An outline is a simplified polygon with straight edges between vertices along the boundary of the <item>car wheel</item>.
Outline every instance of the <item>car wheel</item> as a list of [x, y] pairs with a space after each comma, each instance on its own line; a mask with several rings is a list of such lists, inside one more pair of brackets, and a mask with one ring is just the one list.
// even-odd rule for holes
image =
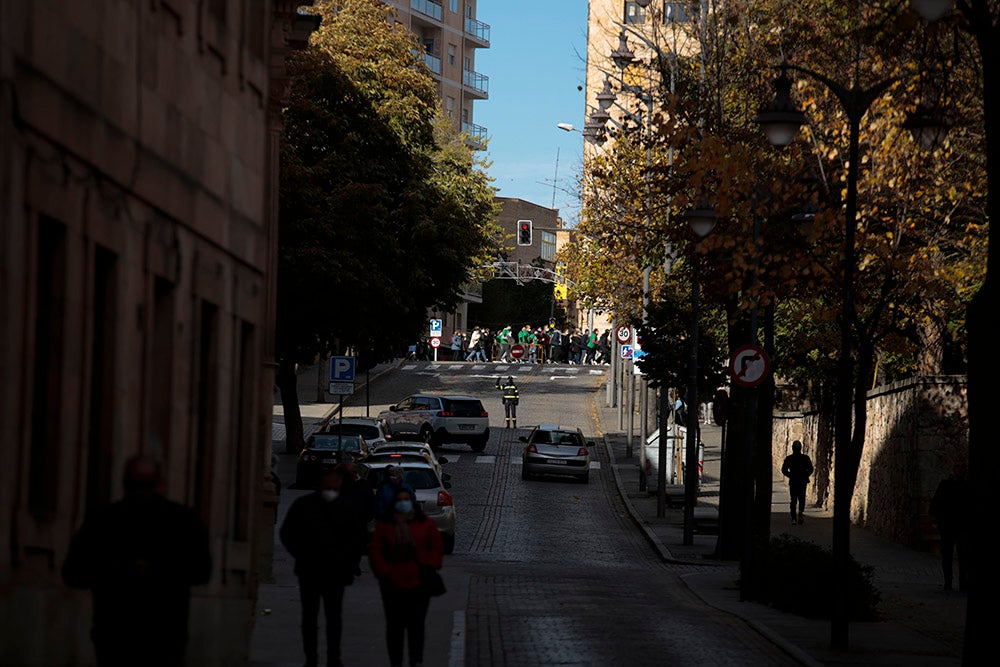
[[521, 476], [523, 480], [529, 480], [533, 477], [532, 476], [528, 471], [528, 470], [526, 466], [522, 466], [522, 472]]
[[589, 471], [583, 475], [579, 478], [579, 481], [584, 484], [590, 483], [589, 482]]
[[470, 444], [472, 451], [479, 453], [484, 451], [487, 444], [487, 439], [476, 441]]
[[452, 554], [454, 551], [455, 543], [455, 539], [454, 535], [444, 535], [442, 536], [444, 547], [444, 554]]
[[429, 445], [433, 445], [434, 443], [433, 433], [431, 427], [425, 424], [425, 425], [421, 427], [419, 434], [419, 439], [423, 442]]

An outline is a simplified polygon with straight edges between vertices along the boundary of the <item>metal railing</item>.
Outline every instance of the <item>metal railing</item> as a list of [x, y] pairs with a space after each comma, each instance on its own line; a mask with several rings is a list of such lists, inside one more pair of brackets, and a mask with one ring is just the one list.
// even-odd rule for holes
[[463, 73], [463, 82], [465, 86], [472, 88], [480, 92], [484, 95], [488, 95], [488, 77], [472, 70], [465, 70]]
[[470, 139], [474, 141], [482, 141], [486, 139], [487, 135], [487, 130], [485, 127], [477, 125], [473, 123], [463, 122], [461, 128], [463, 133], [467, 133]]
[[411, 8], [421, 13], [431, 17], [439, 21], [442, 20], [443, 12], [441, 4], [428, 0], [410, 0], [410, 4]]
[[442, 73], [442, 59], [426, 52], [422, 54], [422, 58], [432, 72], [439, 75]]
[[467, 17], [465, 20], [465, 32], [482, 42], [489, 44], [490, 40], [490, 25], [479, 21], [475, 19]]

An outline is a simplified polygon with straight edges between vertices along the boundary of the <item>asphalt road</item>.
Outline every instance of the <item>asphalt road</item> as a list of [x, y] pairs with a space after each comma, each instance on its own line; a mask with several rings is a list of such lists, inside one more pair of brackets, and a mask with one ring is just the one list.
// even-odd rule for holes
[[[455, 554], [446, 557], [443, 573], [450, 593], [431, 602], [426, 665], [771, 665], [794, 664], [787, 655], [736, 618], [705, 605], [686, 588], [680, 578], [699, 566], [663, 565], [639, 533], [620, 501], [597, 430], [595, 402], [605, 372], [593, 367], [511, 366], [497, 373], [496, 365], [415, 363], [382, 376], [373, 383], [369, 411], [372, 416], [411, 393], [428, 391], [467, 394], [480, 397], [491, 416], [491, 437], [485, 452], [476, 455], [465, 445], [443, 445], [439, 451], [447, 458], [458, 519]], [[593, 441], [590, 484], [557, 478], [521, 480], [519, 436], [539, 422], [578, 426]], [[279, 544], [275, 554], [275, 585], [262, 593], [262, 602], [285, 616], [258, 621], [251, 658], [252, 665], [296, 664], [298, 645], [297, 593], [288, 557]], [[377, 587], [368, 572], [347, 592], [343, 657], [345, 664], [387, 665]], [[503, 430], [503, 409], [495, 378], [512, 374], [519, 386], [518, 430]], [[294, 459], [284, 455], [279, 472], [286, 485], [294, 476]], [[346, 415], [365, 415], [365, 396], [345, 404]], [[288, 490], [279, 507], [282, 516], [294, 495], [305, 491]]]

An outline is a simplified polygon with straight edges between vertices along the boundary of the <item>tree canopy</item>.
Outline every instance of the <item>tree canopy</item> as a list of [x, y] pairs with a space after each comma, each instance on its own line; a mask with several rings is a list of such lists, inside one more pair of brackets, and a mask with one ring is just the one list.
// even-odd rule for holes
[[391, 356], [417, 337], [430, 306], [448, 308], [456, 304], [462, 286], [492, 252], [496, 211], [489, 176], [442, 109], [434, 80], [419, 55], [421, 48], [412, 34], [388, 20], [391, 9], [376, 0], [319, 1], [312, 9], [322, 14], [322, 23], [307, 48], [290, 59], [290, 96], [284, 113], [285, 135], [281, 159], [280, 198], [278, 338], [280, 359], [309, 362], [318, 354], [354, 347], [374, 357]]

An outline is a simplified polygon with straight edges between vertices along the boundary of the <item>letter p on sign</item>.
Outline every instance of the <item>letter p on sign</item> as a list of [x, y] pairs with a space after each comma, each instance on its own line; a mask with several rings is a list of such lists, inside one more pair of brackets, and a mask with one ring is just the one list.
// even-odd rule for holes
[[330, 358], [330, 382], [353, 382], [355, 378], [355, 358], [350, 356], [334, 356]]

